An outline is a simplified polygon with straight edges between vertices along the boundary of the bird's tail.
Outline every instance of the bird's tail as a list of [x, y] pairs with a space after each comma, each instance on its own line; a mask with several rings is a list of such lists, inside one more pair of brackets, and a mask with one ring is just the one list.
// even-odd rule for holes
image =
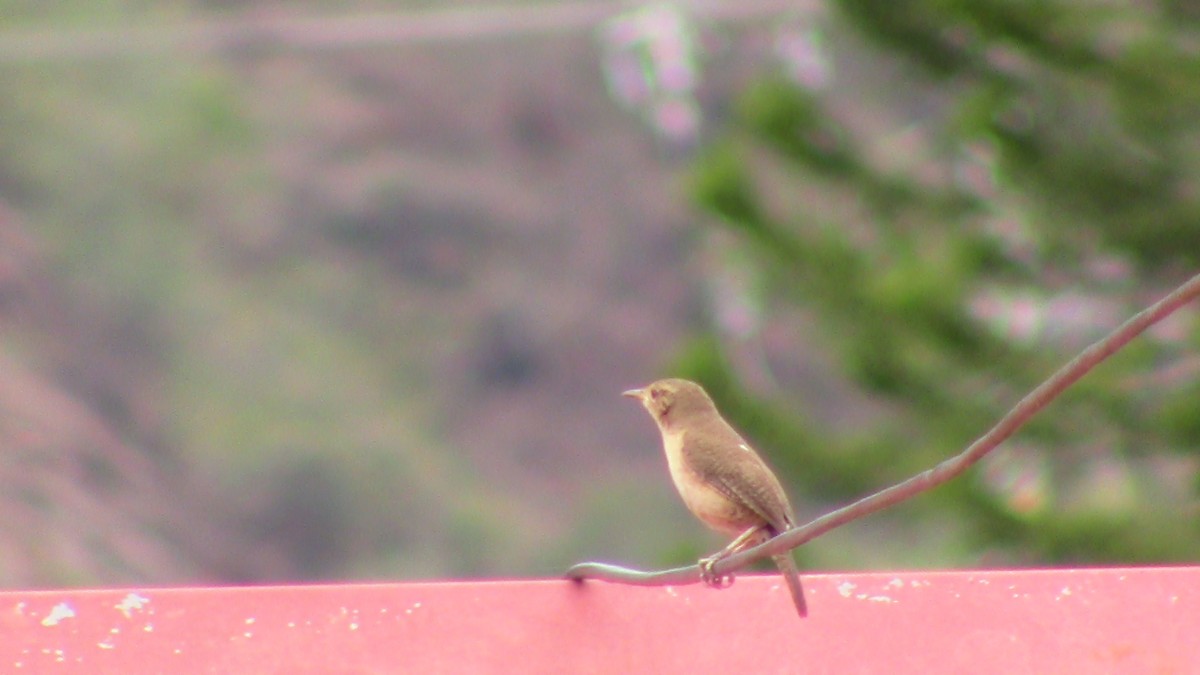
[[807, 617], [807, 608], [803, 588], [792, 556], [790, 551], [771, 557], [781, 572], [788, 587], [798, 614], [802, 617]]

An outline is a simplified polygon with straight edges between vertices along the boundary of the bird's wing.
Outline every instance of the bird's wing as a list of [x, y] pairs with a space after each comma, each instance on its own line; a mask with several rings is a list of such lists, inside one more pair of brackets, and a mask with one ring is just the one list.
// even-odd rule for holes
[[[775, 476], [753, 449], [730, 428], [728, 433], [716, 434], [711, 433], [703, 434], [703, 438], [714, 440], [722, 447], [709, 447], [701, 443], [696, 443], [685, 437], [683, 447], [689, 465], [699, 474], [700, 478], [731, 500], [751, 510], [778, 533], [790, 527], [794, 519], [784, 493]], [[727, 450], [737, 447], [737, 451], [732, 453]]]

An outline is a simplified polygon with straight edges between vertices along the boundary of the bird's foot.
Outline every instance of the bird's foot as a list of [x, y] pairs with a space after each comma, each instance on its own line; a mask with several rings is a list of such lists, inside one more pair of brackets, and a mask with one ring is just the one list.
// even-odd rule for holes
[[713, 565], [725, 556], [715, 555], [699, 559], [698, 564], [700, 569], [701, 579], [708, 586], [719, 589], [728, 587], [732, 585], [735, 577], [731, 574], [717, 575], [713, 570]]

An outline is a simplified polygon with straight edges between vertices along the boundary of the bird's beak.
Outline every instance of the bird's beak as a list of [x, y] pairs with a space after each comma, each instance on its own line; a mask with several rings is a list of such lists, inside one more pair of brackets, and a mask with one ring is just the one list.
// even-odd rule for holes
[[645, 391], [644, 389], [634, 389], [622, 392], [622, 396], [643, 400]]

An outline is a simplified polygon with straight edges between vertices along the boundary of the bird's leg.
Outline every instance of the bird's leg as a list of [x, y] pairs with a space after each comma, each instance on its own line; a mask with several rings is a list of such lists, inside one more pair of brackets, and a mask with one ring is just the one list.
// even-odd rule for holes
[[709, 586], [716, 588], [724, 588], [732, 585], [734, 579], [731, 574], [716, 576], [712, 570], [713, 564], [761, 541], [766, 529], [766, 525], [755, 525], [744, 532], [722, 550], [710, 556], [698, 560], [702, 581]]

